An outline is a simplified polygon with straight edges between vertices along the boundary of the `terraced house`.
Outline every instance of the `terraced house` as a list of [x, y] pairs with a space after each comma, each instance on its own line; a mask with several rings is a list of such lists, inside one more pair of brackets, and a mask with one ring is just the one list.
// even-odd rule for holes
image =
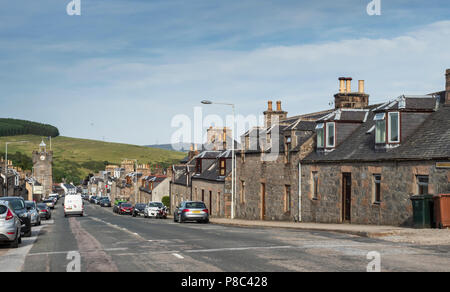
[[[409, 197], [416, 194], [450, 193], [450, 70], [446, 71], [446, 91], [417, 96], [404, 95], [377, 105], [369, 105], [369, 97], [364, 91], [364, 82], [360, 80], [358, 92], [351, 92], [351, 78], [340, 78], [340, 90], [335, 96], [335, 109], [329, 112], [315, 113], [294, 118], [281, 118], [278, 124], [280, 134], [278, 142], [270, 141], [270, 134], [274, 126], [257, 129], [243, 135], [244, 148], [238, 155], [238, 189], [237, 214], [238, 218], [272, 220], [297, 220], [305, 222], [380, 224], [385, 225], [412, 225], [412, 205]], [[280, 155], [275, 161], [265, 161], [264, 157], [276, 143], [280, 148]]]

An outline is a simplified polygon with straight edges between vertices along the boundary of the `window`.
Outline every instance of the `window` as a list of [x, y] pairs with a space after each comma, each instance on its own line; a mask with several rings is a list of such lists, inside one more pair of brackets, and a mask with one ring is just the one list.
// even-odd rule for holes
[[399, 112], [390, 112], [389, 114], [388, 112], [389, 122], [388, 120], [389, 125], [388, 138], [389, 143], [399, 143], [400, 141], [400, 116]]
[[319, 148], [323, 148], [324, 146], [324, 124], [322, 123], [318, 124], [317, 124], [316, 128], [317, 138], [317, 147]]
[[241, 181], [240, 197], [240, 202], [243, 203], [245, 202], [245, 181]]
[[218, 175], [222, 176], [225, 176], [226, 174], [226, 163], [225, 159], [221, 158], [223, 159], [220, 159], [220, 174]]
[[290, 185], [285, 185], [285, 189], [284, 204], [284, 212], [290, 212], [291, 206], [291, 189]]
[[326, 147], [333, 148], [335, 147], [335, 124], [334, 122], [332, 123], [327, 123], [326, 126], [326, 138], [327, 136], [326, 143]]
[[380, 144], [386, 143], [386, 128], [385, 113], [377, 113], [374, 118], [376, 127], [375, 138], [375, 143]]
[[312, 198], [313, 200], [317, 200], [318, 198], [318, 172], [312, 172]]
[[288, 163], [290, 162], [290, 157], [291, 141], [291, 136], [286, 136], [285, 139], [285, 162]]
[[201, 173], [202, 169], [202, 164], [201, 159], [197, 159], [196, 162], [196, 172], [197, 174]]
[[427, 195], [429, 192], [429, 178], [428, 176], [420, 175], [416, 177], [416, 178], [418, 189], [418, 195]]
[[381, 201], [381, 176], [382, 175], [376, 174], [372, 177], [374, 178], [373, 191], [373, 203], [376, 204], [380, 203]]

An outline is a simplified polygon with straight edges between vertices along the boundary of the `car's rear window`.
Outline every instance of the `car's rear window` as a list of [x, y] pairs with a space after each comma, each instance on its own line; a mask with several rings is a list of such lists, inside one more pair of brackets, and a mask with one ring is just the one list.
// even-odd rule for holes
[[26, 206], [29, 207], [33, 208], [34, 210], [35, 206], [34, 202], [26, 202]]
[[132, 205], [130, 204], [121, 204], [122, 207], [132, 207]]
[[186, 203], [186, 208], [195, 209], [206, 209], [206, 207], [204, 203], [200, 202], [188, 202], [190, 203]]
[[153, 202], [148, 205], [151, 207], [163, 207], [163, 204], [161, 203]]
[[13, 210], [18, 210], [23, 209], [25, 208], [24, 201], [20, 199], [8, 199], [9, 205]]
[[47, 203], [53, 203], [53, 200], [45, 200], [42, 202]]
[[0, 214], [2, 214], [6, 213], [7, 209], [7, 207], [3, 205], [0, 205]]

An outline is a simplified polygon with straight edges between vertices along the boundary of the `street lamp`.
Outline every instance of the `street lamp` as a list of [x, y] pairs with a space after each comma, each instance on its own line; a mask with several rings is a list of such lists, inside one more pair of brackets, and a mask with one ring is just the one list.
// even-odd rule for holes
[[5, 176], [6, 184], [5, 182], [6, 190], [6, 196], [8, 196], [8, 146], [9, 144], [18, 143], [26, 143], [30, 141], [13, 141], [11, 142], [5, 142], [6, 149], [5, 150]]
[[214, 104], [231, 106], [232, 108], [232, 113], [233, 117], [232, 124], [232, 192], [231, 213], [231, 218], [234, 219], [235, 217], [235, 199], [236, 177], [236, 166], [234, 138], [235, 132], [235, 105], [230, 103], [213, 102], [209, 100], [202, 100], [201, 103], [206, 105], [210, 105]]

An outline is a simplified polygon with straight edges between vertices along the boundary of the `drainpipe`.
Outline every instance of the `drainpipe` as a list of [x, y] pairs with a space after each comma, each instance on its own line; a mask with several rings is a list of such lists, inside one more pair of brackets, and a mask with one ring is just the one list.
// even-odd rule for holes
[[299, 176], [298, 185], [298, 221], [301, 222], [302, 222], [302, 174], [301, 163], [299, 160], [298, 169]]

